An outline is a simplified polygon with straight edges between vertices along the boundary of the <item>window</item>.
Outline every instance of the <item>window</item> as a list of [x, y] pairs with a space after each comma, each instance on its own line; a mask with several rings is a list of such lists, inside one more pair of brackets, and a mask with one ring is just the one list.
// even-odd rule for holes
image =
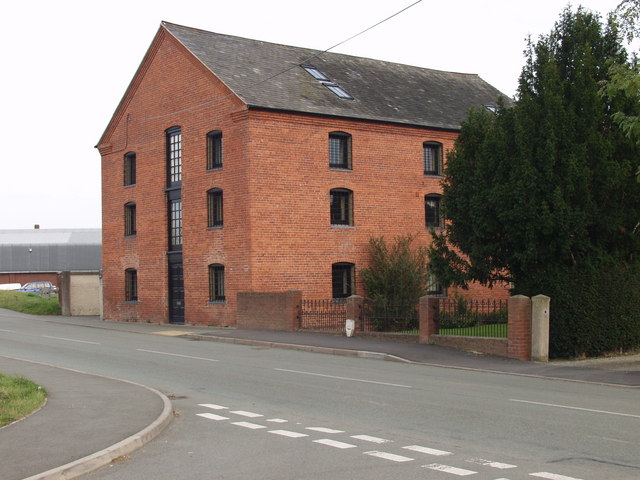
[[332, 266], [332, 292], [333, 298], [346, 298], [354, 294], [354, 273], [355, 267], [353, 263], [340, 262], [342, 263], [334, 263]]
[[224, 266], [220, 264], [213, 264], [208, 266], [209, 274], [209, 302], [225, 302], [224, 272]]
[[127, 186], [136, 184], [136, 156], [135, 152], [130, 152], [124, 155], [124, 186]]
[[331, 168], [351, 169], [351, 135], [344, 132], [331, 132], [329, 135], [329, 158], [330, 162], [329, 164]]
[[136, 204], [131, 202], [124, 205], [125, 211], [124, 210], [125, 218], [125, 236], [133, 236], [137, 234], [136, 225]]
[[169, 246], [170, 250], [180, 250], [182, 245], [182, 202], [180, 198], [169, 200]]
[[442, 144], [435, 142], [424, 142], [423, 146], [424, 156], [424, 171], [425, 175], [442, 175], [443, 171], [442, 154]]
[[138, 300], [137, 275], [137, 271], [134, 269], [125, 269], [125, 301], [134, 302]]
[[436, 277], [431, 273], [427, 273], [427, 294], [433, 296], [446, 296], [446, 291], [440, 283], [438, 282]]
[[353, 226], [353, 191], [346, 189], [332, 189], [330, 192], [330, 209], [331, 225], [346, 225]]
[[223, 227], [223, 191], [217, 187], [207, 192], [208, 214], [208, 227]]
[[172, 127], [166, 131], [166, 140], [167, 144], [166, 148], [167, 164], [167, 183], [169, 187], [179, 185], [182, 178], [182, 139], [180, 127]]
[[353, 99], [353, 97], [343, 89], [343, 88], [338, 85], [334, 83], [323, 83], [323, 85], [339, 97], [343, 99]]
[[207, 170], [217, 169], [222, 168], [222, 132], [218, 130], [212, 131], [207, 134]]
[[427, 227], [436, 228], [442, 227], [441, 204], [441, 196], [436, 194], [425, 195], [425, 219]]
[[302, 65], [302, 68], [305, 70], [313, 77], [317, 80], [322, 81], [330, 81], [330, 79], [323, 73], [315, 67], [314, 66], [306, 65]]

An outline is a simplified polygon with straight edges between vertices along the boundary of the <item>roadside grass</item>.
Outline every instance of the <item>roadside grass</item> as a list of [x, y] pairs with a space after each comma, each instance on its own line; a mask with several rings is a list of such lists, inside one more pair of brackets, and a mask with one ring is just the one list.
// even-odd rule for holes
[[507, 338], [507, 323], [501, 323], [499, 324], [491, 324], [468, 327], [460, 328], [440, 328], [438, 334], [442, 335], [469, 336], [476, 337], [484, 337]]
[[38, 315], [61, 315], [61, 310], [58, 301], [58, 295], [44, 296], [44, 297], [36, 293], [10, 291], [0, 290], [0, 308], [7, 309], [23, 313]]
[[41, 387], [35, 383], [23, 377], [17, 376], [10, 376], [0, 373], [0, 427], [1, 427], [20, 419], [31, 413], [43, 404], [47, 395], [46, 391]]

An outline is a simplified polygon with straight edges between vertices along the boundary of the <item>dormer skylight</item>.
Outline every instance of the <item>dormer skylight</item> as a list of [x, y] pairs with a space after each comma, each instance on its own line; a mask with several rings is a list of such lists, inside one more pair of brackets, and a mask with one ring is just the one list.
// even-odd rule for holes
[[341, 87], [330, 79], [328, 76], [315, 67], [311, 65], [301, 65], [302, 68], [314, 78], [320, 82], [324, 86], [340, 98], [345, 99], [353, 100], [354, 98]]
[[324, 83], [322, 84], [326, 87], [339, 97], [345, 99], [352, 99], [354, 98], [338, 85], [334, 83]]
[[315, 67], [314, 66], [302, 65], [302, 68], [305, 70], [312, 76], [316, 79], [320, 81], [325, 81], [330, 82], [330, 79], [323, 73]]

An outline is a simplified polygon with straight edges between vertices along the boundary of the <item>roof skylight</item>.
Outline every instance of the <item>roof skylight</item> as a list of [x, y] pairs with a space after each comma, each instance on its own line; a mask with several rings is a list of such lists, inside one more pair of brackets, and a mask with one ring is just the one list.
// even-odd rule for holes
[[337, 84], [332, 81], [327, 75], [314, 66], [310, 65], [300, 65], [304, 70], [317, 80], [324, 86], [340, 98], [353, 100], [354, 98], [341, 87]]
[[312, 76], [316, 79], [320, 81], [330, 81], [330, 79], [322, 72], [315, 67], [313, 66], [307, 66], [303, 65], [302, 68], [304, 69]]

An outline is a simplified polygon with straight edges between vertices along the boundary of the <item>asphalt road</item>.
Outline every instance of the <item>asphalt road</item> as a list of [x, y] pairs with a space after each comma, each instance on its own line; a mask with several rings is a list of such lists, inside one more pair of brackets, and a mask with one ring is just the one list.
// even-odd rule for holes
[[640, 478], [640, 392], [635, 389], [415, 365], [367, 359], [182, 339], [163, 334], [143, 334], [66, 325], [35, 318], [0, 315], [0, 350], [2, 354], [128, 380], [157, 389], [171, 396], [177, 416], [161, 436], [123, 460], [85, 476], [89, 479], [322, 479], [455, 479], [460, 477], [494, 480], [500, 479], [607, 480]]

